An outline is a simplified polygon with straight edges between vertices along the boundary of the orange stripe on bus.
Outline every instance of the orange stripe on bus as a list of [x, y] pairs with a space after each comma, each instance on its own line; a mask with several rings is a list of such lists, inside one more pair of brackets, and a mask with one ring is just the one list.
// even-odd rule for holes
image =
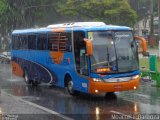
[[19, 76], [23, 76], [24, 71], [23, 70], [20, 65], [13, 61], [12, 61], [11, 65], [12, 63], [12, 71], [15, 75]]
[[64, 55], [64, 54], [65, 53], [61, 52], [57, 51], [59, 52], [50, 52], [50, 57], [51, 55], [52, 61], [56, 64], [60, 64], [62, 62]]
[[66, 28], [53, 28], [52, 31], [55, 32], [65, 32], [66, 30]]

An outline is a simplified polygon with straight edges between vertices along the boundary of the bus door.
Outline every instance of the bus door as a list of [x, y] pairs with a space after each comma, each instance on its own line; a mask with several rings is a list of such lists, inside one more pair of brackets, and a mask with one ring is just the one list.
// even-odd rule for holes
[[83, 32], [74, 32], [74, 48], [75, 64], [76, 72], [80, 75], [82, 75], [87, 76], [88, 74], [87, 60], [86, 51], [86, 45], [84, 40], [85, 36], [85, 33]]
[[85, 36], [85, 33], [83, 32], [75, 32], [73, 33], [74, 49], [75, 65], [75, 69], [77, 74], [77, 78], [73, 80], [75, 87], [75, 89], [79, 90], [83, 92], [88, 92], [87, 83], [88, 85], [88, 80], [86, 79], [86, 75], [87, 77], [89, 73], [88, 68], [88, 57], [86, 55], [86, 44], [84, 40]]

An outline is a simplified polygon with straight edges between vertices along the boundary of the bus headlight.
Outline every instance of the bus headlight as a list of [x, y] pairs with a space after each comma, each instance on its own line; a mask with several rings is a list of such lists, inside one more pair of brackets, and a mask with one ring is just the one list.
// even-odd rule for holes
[[98, 82], [103, 81], [99, 78], [93, 78], [93, 80], [94, 82]]
[[131, 78], [133, 79], [137, 79], [141, 76], [138, 75], [136, 75]]

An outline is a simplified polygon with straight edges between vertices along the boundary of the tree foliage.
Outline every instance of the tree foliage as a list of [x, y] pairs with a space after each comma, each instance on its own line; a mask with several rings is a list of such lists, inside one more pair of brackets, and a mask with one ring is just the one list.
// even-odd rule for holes
[[74, 17], [76, 17], [80, 19], [81, 20], [94, 20], [103, 21], [107, 23], [108, 24], [128, 25], [131, 26], [135, 23], [137, 17], [136, 12], [132, 9], [131, 8], [127, 0], [66, 0], [66, 2], [65, 3], [59, 2], [58, 7], [58, 9], [61, 14], [69, 16], [73, 18]]
[[6, 11], [7, 5], [5, 0], [0, 0], [0, 15], [1, 15]]
[[[49, 24], [49, 22], [52, 23], [57, 20], [58, 21], [55, 17], [53, 17], [56, 13], [56, 11], [53, 3], [59, 1], [57, 0], [0, 0], [0, 44], [2, 36], [4, 39], [4, 43], [7, 47], [9, 50], [9, 44], [11, 31], [15, 29], [19, 29], [30, 28], [36, 26], [41, 26], [45, 25], [45, 26]], [[56, 18], [58, 18], [57, 16]]]
[[13, 29], [21, 29], [28, 28], [36, 26], [45, 26], [49, 24], [56, 23], [74, 21], [103, 21], [107, 23], [108, 24], [127, 25], [131, 26], [135, 23], [137, 16], [134, 10], [133, 11], [128, 3], [128, 0], [0, 0], [0, 35], [1, 35], [6, 38], [4, 39], [9, 42], [9, 35]]
[[135, 22], [137, 17], [135, 11], [131, 9], [130, 5], [129, 5], [127, 0], [0, 0], [0, 33], [5, 33], [3, 34], [9, 33], [14, 29], [28, 28], [36, 25], [41, 26], [45, 26], [48, 24], [60, 22], [77, 21], [103, 21], [107, 23], [108, 24], [127, 25], [132, 26]]
[[133, 9], [137, 12], [138, 16], [139, 21], [140, 20], [145, 18], [151, 15], [152, 10], [154, 12], [152, 14], [156, 16], [158, 16], [158, 0], [129, 0], [130, 3]]
[[[56, 16], [58, 16], [58, 14], [54, 6], [55, 6], [55, 2], [56, 4], [58, 0], [0, 0], [0, 23], [1, 25], [0, 29], [0, 33], [5, 34], [10, 32], [11, 30], [16, 29], [27, 28], [35, 26], [41, 26], [46, 25], [50, 23], [52, 23], [56, 21], [58, 17], [53, 17], [56, 13]], [[44, 24], [45, 23], [47, 24]]]

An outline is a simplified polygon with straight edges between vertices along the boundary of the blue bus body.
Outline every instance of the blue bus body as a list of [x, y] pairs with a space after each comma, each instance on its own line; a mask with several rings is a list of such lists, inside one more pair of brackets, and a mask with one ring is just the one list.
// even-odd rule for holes
[[[131, 28], [123, 26], [103, 25], [99, 25], [93, 24], [95, 25], [75, 26], [51, 26], [45, 28], [35, 29], [16, 30], [12, 32], [12, 50], [11, 54], [12, 66], [12, 71], [17, 75], [24, 77], [25, 71], [27, 71], [29, 80], [36, 81], [39, 83], [41, 82], [53, 84], [57, 86], [63, 87], [67, 87], [67, 79], [68, 77], [74, 82], [73, 89], [79, 91], [86, 93], [109, 92], [121, 91], [126, 90], [131, 90], [137, 88], [139, 85], [139, 77], [136, 76], [140, 74], [140, 72], [138, 68], [131, 71], [124, 72], [108, 73], [104, 74], [92, 72], [91, 67], [91, 58], [88, 56], [84, 57], [85, 61], [86, 71], [84, 75], [81, 71], [77, 72], [78, 66], [76, 62], [76, 52], [75, 46], [78, 46], [74, 42], [76, 38], [76, 34], [83, 33], [83, 38], [88, 38], [89, 35], [88, 32], [93, 31], [132, 31]], [[70, 50], [65, 50], [69, 48], [65, 48], [63, 51], [62, 48], [54, 48], [52, 43], [53, 50], [49, 50], [50, 43], [49, 39], [53, 39], [59, 41], [55, 43], [60, 47], [60, 44], [63, 43], [63, 39], [67, 40], [70, 39], [70, 43], [66, 45], [68, 45]], [[44, 40], [45, 46], [42, 50], [38, 48], [38, 37], [42, 35]], [[31, 46], [31, 49], [29, 49], [29, 39], [34, 38], [35, 42], [35, 47]], [[67, 34], [70, 37], [64, 38], [63, 33]], [[102, 81], [98, 81], [98, 79], [102, 79]], [[121, 47], [117, 49], [122, 49]], [[108, 80], [110, 82], [105, 82]], [[136, 77], [135, 79], [132, 77]], [[83, 52], [83, 50], [80, 51]], [[98, 53], [101, 54], [103, 53]]]

